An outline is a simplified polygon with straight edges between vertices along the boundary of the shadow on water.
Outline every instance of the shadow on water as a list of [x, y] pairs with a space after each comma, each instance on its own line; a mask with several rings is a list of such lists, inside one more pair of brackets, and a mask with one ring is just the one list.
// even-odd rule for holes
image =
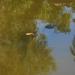
[[75, 37], [74, 35], [72, 42], [72, 44], [70, 48], [71, 53], [74, 57], [74, 62], [75, 60]]

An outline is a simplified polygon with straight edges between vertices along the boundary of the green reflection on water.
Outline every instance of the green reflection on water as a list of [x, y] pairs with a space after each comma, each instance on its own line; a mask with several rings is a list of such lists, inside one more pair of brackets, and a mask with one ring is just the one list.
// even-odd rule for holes
[[[26, 36], [26, 33], [34, 33], [35, 35], [36, 28], [36, 24], [35, 26], [34, 20], [39, 12], [39, 6], [41, 6], [42, 0], [41, 1], [35, 0], [37, 1], [33, 0], [15, 0], [17, 1], [13, 0], [3, 0], [2, 2], [1, 0], [0, 6], [1, 10], [0, 11], [0, 75], [11, 75], [9, 74], [14, 75], [36, 75], [40, 73], [41, 75], [41, 73], [45, 74], [49, 71], [51, 71], [55, 70], [55, 63], [53, 58], [51, 54], [50, 53], [49, 49], [47, 47], [42, 41], [46, 40], [45, 39], [38, 37], [37, 41], [36, 38], [36, 37], [32, 35], [30, 36]], [[34, 5], [35, 7], [35, 12], [34, 9]], [[40, 43], [39, 41], [40, 39]]]
[[54, 71], [56, 69], [56, 65], [54, 60], [50, 52], [52, 50], [47, 48], [46, 39], [44, 35], [39, 36], [37, 40], [36, 37], [31, 35], [32, 36], [26, 36], [26, 33], [32, 33], [37, 34], [35, 33], [36, 29], [36, 24], [34, 22], [35, 19], [40, 19], [48, 21], [50, 24], [50, 22], [56, 24], [57, 29], [62, 32], [66, 32], [70, 31], [70, 24], [69, 26], [70, 19], [70, 15], [68, 14], [63, 14], [62, 16], [62, 9], [63, 5], [59, 6], [55, 6], [55, 4], [50, 2], [49, 0], [45, 2], [46, 1], [40, 0], [6, 0], [1, 0], [0, 5], [0, 75], [33, 75], [38, 75], [36, 74], [41, 73], [45, 74], [49, 71]]

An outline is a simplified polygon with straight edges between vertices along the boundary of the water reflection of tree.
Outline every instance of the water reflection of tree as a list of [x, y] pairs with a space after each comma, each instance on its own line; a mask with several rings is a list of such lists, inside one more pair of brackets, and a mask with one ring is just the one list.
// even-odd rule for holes
[[[23, 74], [28, 75], [37, 75], [39, 73], [43, 73], [45, 74], [49, 71], [55, 70], [55, 64], [53, 59], [48, 48], [46, 48], [48, 47], [44, 45], [47, 45], [42, 43], [45, 41], [42, 37], [41, 39], [39, 38], [43, 36], [40, 36], [36, 41], [36, 38], [32, 39], [34, 38], [30, 39], [32, 38], [30, 37], [23, 39], [23, 41], [19, 43], [18, 44], [14, 43], [15, 44], [17, 45], [15, 46], [14, 47], [12, 43], [12, 47], [11, 45], [1, 46], [0, 44], [0, 50], [3, 50], [1, 51], [0, 52], [0, 74], [2, 75], [6, 75], [4, 74], [9, 75], [11, 75], [9, 74], [14, 75], [12, 74], [17, 75], [25, 75]], [[23, 44], [21, 46], [19, 45], [21, 43]], [[28, 40], [29, 39], [31, 40]], [[27, 40], [29, 41], [26, 41]], [[25, 42], [27, 43], [24, 43]]]
[[35, 75], [39, 73], [45, 73], [54, 69], [55, 68], [55, 64], [53, 59], [49, 51], [50, 51], [44, 43], [46, 43], [46, 42], [43, 35], [43, 38], [41, 35], [37, 40], [33, 37], [31, 36], [29, 37], [24, 35], [29, 32], [34, 33], [36, 29], [36, 25], [34, 24], [34, 20], [38, 18], [41, 19], [43, 19], [49, 22], [54, 22], [56, 24], [59, 31], [63, 31], [63, 33], [66, 25], [66, 31], [70, 30], [69, 29], [69, 15], [62, 15], [61, 17], [62, 7], [63, 7], [62, 4], [59, 8], [59, 6], [55, 6], [53, 0], [52, 1], [48, 0], [48, 3], [47, 0], [43, 1], [45, 0], [1, 0], [0, 3], [0, 75], [11, 75]]
[[66, 13], [62, 15], [60, 19], [62, 20], [59, 21], [59, 25], [57, 27], [58, 30], [62, 32], [70, 32], [70, 14], [66, 14]]
[[[30, 32], [34, 33], [36, 29], [36, 25], [34, 24], [34, 20], [39, 12], [40, 9], [39, 8], [42, 4], [43, 0], [12, 0], [8, 1], [10, 0], [5, 1], [7, 0], [2, 0], [0, 4], [0, 9], [1, 7], [0, 14], [0, 75], [11, 75], [9, 74], [14, 75], [37, 75], [39, 73], [48, 73], [46, 72], [51, 71], [55, 69], [55, 63], [52, 56], [51, 57], [50, 51], [47, 47], [45, 43], [44, 45], [43, 43], [45, 39], [41, 38], [41, 35], [36, 41], [35, 37], [31, 36], [26, 36], [25, 34]], [[34, 8], [35, 6], [35, 10]]]
[[[41, 8], [41, 10], [38, 15], [37, 18], [44, 20], [45, 20], [50, 23], [52, 23], [56, 25], [58, 31], [62, 32], [66, 32], [64, 33], [69, 32], [70, 32], [70, 14], [66, 13], [63, 13], [63, 7], [65, 6], [62, 5], [58, 6], [60, 5], [57, 6], [53, 3], [48, 2], [50, 3], [47, 2], [49, 1], [45, 1], [44, 3], [43, 1], [43, 4]], [[67, 3], [66, 4], [67, 6]], [[69, 6], [69, 5], [68, 4], [68, 6]]]

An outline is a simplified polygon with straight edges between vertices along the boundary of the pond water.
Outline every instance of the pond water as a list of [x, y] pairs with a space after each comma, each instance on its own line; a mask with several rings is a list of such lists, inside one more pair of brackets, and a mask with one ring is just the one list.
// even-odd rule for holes
[[45, 25], [48, 23], [42, 20], [37, 20], [37, 26], [39, 30], [38, 31], [38, 32], [43, 34], [46, 35], [47, 39], [48, 47], [50, 47], [52, 50], [52, 54], [55, 60], [57, 65], [57, 69], [56, 72], [53, 72], [52, 75], [74, 75], [75, 73], [75, 66], [74, 57], [71, 53], [70, 48], [72, 44], [74, 36], [75, 36], [75, 24], [71, 19], [70, 26], [71, 31], [67, 33], [62, 32], [58, 32], [58, 30], [56, 31], [53, 29], [49, 29], [45, 28]]
[[75, 4], [74, 0], [0, 0], [0, 39], [0, 75], [49, 75], [75, 75]]

